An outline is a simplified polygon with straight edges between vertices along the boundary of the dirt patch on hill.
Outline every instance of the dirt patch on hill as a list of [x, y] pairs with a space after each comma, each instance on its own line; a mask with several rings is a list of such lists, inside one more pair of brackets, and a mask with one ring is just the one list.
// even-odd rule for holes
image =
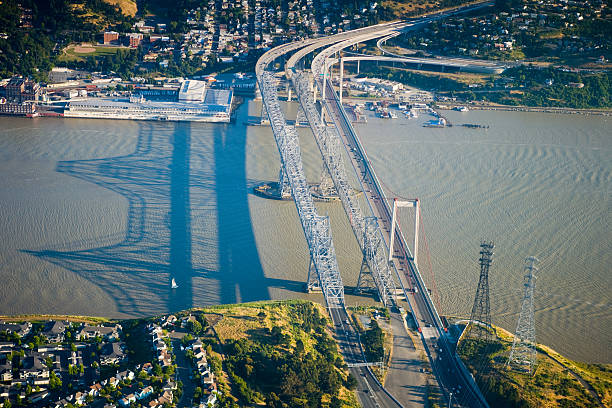
[[104, 2], [114, 5], [118, 6], [124, 15], [134, 17], [137, 12], [137, 3], [133, 0], [104, 0]]
[[74, 52], [78, 54], [88, 54], [93, 53], [97, 50], [90, 44], [82, 44], [74, 46]]

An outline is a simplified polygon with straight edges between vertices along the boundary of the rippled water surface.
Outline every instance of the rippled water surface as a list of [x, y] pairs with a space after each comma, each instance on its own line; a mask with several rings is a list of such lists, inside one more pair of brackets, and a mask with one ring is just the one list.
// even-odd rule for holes
[[[260, 112], [258, 101], [240, 107], [236, 123], [227, 125], [122, 121], [0, 118], [0, 265], [0, 313], [66, 313], [120, 317], [150, 315], [197, 305], [292, 297], [320, 297], [301, 293], [308, 265], [307, 250], [293, 202], [266, 201], [249, 193], [256, 183], [278, 177], [278, 154], [269, 127], [245, 127], [244, 122]], [[369, 117], [369, 124], [356, 126], [380, 179], [387, 185], [389, 196], [420, 197], [425, 236], [421, 236], [420, 266], [428, 282], [437, 289], [442, 312], [455, 315], [469, 315], [478, 277], [478, 246], [481, 239], [495, 240], [496, 248], [490, 275], [493, 322], [514, 331], [520, 303], [523, 259], [533, 254], [541, 260], [536, 295], [537, 339], [571, 357], [589, 361], [612, 362], [611, 235], [612, 138], [609, 119], [602, 117], [505, 112], [448, 112], [453, 128], [428, 130], [420, 125], [429, 118], [385, 120]], [[354, 287], [362, 260], [340, 205], [321, 204], [320, 212], [330, 214], [335, 245], [345, 285]], [[300, 128], [303, 155], [308, 179], [317, 181], [322, 162], [309, 131]], [[491, 125], [489, 130], [460, 128], [461, 122]], [[407, 210], [400, 221], [407, 231], [412, 216]], [[171, 291], [169, 281], [174, 276], [180, 287]], [[348, 297], [351, 304], [369, 299]], [[434, 286], [428, 265], [436, 276]]]

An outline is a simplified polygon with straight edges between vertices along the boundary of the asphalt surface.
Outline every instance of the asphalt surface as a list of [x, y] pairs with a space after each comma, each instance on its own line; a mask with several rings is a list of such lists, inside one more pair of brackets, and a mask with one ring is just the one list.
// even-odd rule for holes
[[401, 403], [404, 408], [419, 407], [424, 407], [427, 396], [427, 386], [426, 388], [427, 375], [424, 371], [424, 368], [418, 352], [411, 338], [407, 333], [403, 320], [404, 318], [398, 313], [390, 313], [391, 320], [390, 324], [393, 334], [393, 352], [386, 378], [385, 384], [385, 388]]
[[178, 379], [183, 383], [183, 392], [177, 404], [177, 407], [191, 407], [195, 388], [196, 386], [191, 378], [190, 379], [192, 370], [190, 361], [187, 359], [185, 350], [181, 350], [181, 338], [188, 333], [180, 331], [176, 331], [169, 334], [171, 339], [173, 351], [176, 356], [176, 361], [177, 367], [176, 371]]
[[[366, 367], [355, 367], [350, 369], [351, 374], [357, 379], [357, 386], [356, 393], [363, 408], [398, 408], [402, 407], [381, 385], [374, 377], [371, 371]], [[334, 324], [335, 332], [335, 338], [339, 345], [340, 349], [347, 364], [364, 363], [364, 358], [359, 343], [359, 339], [358, 334], [350, 322], [350, 318], [344, 308], [330, 308], [329, 310]]]
[[[431, 363], [434, 374], [448, 396], [452, 392], [457, 401], [454, 406], [464, 406], [474, 408], [486, 406], [479, 391], [467, 372], [460, 364], [453, 347], [449, 342], [439, 320], [435, 314], [431, 301], [425, 298], [429, 295], [423, 292], [424, 286], [417, 275], [413, 260], [399, 229], [396, 229], [394, 258], [393, 262], [405, 287], [409, 289], [408, 298], [418, 325], [421, 329], [425, 348]], [[345, 146], [350, 160], [361, 180], [365, 195], [374, 215], [379, 219], [385, 243], [389, 246], [391, 219], [391, 213], [390, 208], [384, 200], [385, 195], [364, 150], [351, 127], [346, 116], [340, 110], [340, 105], [331, 83], [327, 80], [325, 101], [330, 110], [331, 121], [335, 123]], [[405, 383], [410, 384], [402, 378]]]

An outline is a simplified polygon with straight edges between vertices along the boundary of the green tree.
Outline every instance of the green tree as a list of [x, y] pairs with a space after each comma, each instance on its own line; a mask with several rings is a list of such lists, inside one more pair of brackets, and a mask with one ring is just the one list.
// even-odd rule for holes
[[361, 338], [365, 353], [368, 361], [373, 362], [381, 361], [384, 356], [384, 334], [376, 321], [372, 319], [370, 328], [365, 332]]
[[355, 377], [350, 373], [349, 374], [347, 378], [345, 386], [351, 391], [356, 389], [357, 385], [357, 381]]
[[188, 330], [195, 335], [200, 335], [202, 331], [202, 326], [200, 322], [196, 320], [192, 320], [191, 322], [190, 320], [187, 326]]

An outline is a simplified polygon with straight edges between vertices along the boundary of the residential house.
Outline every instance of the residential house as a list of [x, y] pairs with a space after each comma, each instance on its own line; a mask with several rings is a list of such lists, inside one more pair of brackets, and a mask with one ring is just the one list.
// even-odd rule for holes
[[126, 379], [131, 380], [132, 380], [135, 378], [135, 374], [133, 371], [129, 370], [127, 370], [117, 373], [115, 377], [116, 377], [118, 381], [122, 381]]
[[142, 370], [144, 370], [147, 374], [151, 374], [153, 369], [153, 367], [152, 363], [148, 362], [142, 365]]
[[156, 400], [162, 405], [166, 403], [171, 404], [173, 400], [173, 392], [171, 391], [164, 391], [164, 393]]
[[118, 364], [125, 360], [127, 357], [123, 349], [123, 343], [117, 342], [111, 343], [105, 343], [102, 347], [100, 354], [100, 364], [104, 365], [113, 364]]
[[114, 341], [119, 340], [119, 337], [122, 330], [121, 326], [117, 325], [109, 327], [101, 326], [90, 326], [85, 325], [81, 329], [77, 335], [79, 339], [83, 340], [88, 339], [92, 339], [97, 337], [101, 337], [108, 341]]
[[164, 367], [168, 366], [172, 364], [172, 358], [170, 354], [165, 350], [161, 350], [158, 357], [158, 361], [161, 366]]
[[169, 380], [162, 386], [162, 390], [165, 391], [173, 391], [177, 389], [177, 384], [174, 382]]
[[85, 402], [87, 394], [83, 392], [77, 392], [73, 395], [74, 397], [74, 399], [73, 400], [75, 404], [83, 405]]
[[152, 386], [147, 386], [140, 391], [135, 393], [136, 395], [136, 399], [139, 400], [146, 398], [152, 394], [153, 394], [153, 390], [154, 391]]
[[1, 364], [0, 365], [0, 381], [5, 382], [12, 381], [13, 377], [12, 372], [12, 365], [10, 361], [6, 360]]
[[207, 406], [210, 407], [214, 406], [217, 400], [217, 391], [210, 393], [207, 398], [206, 401]]
[[214, 382], [214, 377], [213, 373], [209, 370], [206, 370], [206, 371], [202, 373], [201, 378], [202, 384], [206, 385], [213, 384]]
[[161, 325], [162, 323], [162, 327], [165, 327], [173, 325], [178, 321], [177, 317], [173, 315], [169, 315], [168, 317], [162, 318]]
[[103, 386], [99, 383], [95, 383], [94, 385], [90, 386], [88, 393], [90, 395], [95, 398], [95, 397], [99, 396], [100, 392], [103, 388]]
[[42, 333], [47, 339], [49, 343], [58, 343], [64, 341], [64, 334], [66, 330], [66, 326], [63, 322], [51, 320], [46, 323]]
[[120, 400], [119, 403], [121, 406], [128, 407], [131, 403], [136, 402], [136, 397], [134, 393], [131, 393]]
[[15, 346], [13, 342], [0, 342], [0, 354], [7, 354], [11, 352], [12, 352], [14, 346]]
[[49, 392], [45, 390], [29, 395], [28, 402], [32, 404], [35, 404], [45, 399], [49, 396]]
[[23, 380], [27, 380], [31, 381], [35, 384], [49, 384], [49, 368], [46, 366], [43, 355], [35, 353], [26, 354], [23, 360], [22, 366], [19, 371], [19, 378]]
[[20, 338], [30, 333], [32, 326], [31, 322], [26, 322], [22, 324], [14, 323], [6, 323], [0, 320], [0, 332], [12, 333], [16, 333]]

